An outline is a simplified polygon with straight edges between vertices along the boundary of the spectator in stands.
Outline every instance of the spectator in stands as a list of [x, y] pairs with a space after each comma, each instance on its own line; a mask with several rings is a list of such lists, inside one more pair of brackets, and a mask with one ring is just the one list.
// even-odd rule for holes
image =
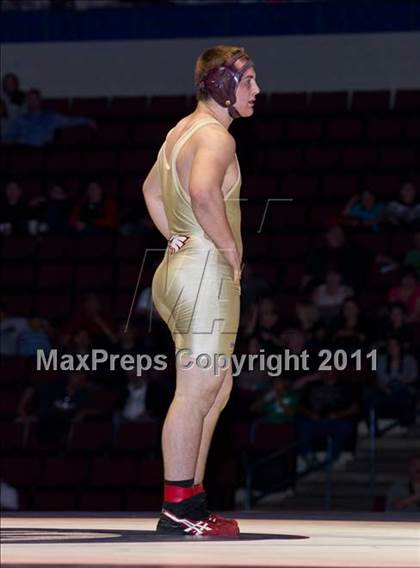
[[246, 329], [244, 331], [250, 342], [256, 341], [259, 348], [264, 349], [266, 354], [272, 353], [276, 353], [282, 344], [280, 337], [279, 316], [277, 309], [273, 301], [269, 298], [262, 298], [260, 302], [251, 309], [251, 316]]
[[392, 418], [398, 419], [401, 425], [407, 425], [413, 422], [415, 417], [416, 395], [416, 384], [419, 379], [418, 366], [416, 360], [411, 354], [404, 352], [398, 337], [388, 337], [386, 353], [380, 354], [377, 362], [376, 381], [374, 385], [366, 390], [366, 400], [368, 408], [375, 407], [377, 417]]
[[150, 380], [147, 372], [143, 372], [142, 376], [137, 376], [136, 371], [132, 370], [126, 373], [128, 380], [126, 389], [122, 397], [119, 410], [113, 414], [114, 435], [117, 435], [120, 425], [124, 422], [139, 422], [153, 420], [157, 417], [155, 411], [157, 392], [153, 390], [153, 381]]
[[29, 328], [20, 332], [18, 343], [18, 354], [27, 357], [36, 356], [38, 350], [42, 350], [47, 356], [51, 349], [51, 345], [49, 335], [49, 326], [47, 321], [35, 316], [28, 320]]
[[87, 187], [85, 195], [83, 197], [75, 207], [70, 217], [70, 224], [78, 233], [86, 235], [97, 234], [104, 234], [116, 229], [118, 224], [118, 219], [117, 208], [115, 202], [112, 198], [106, 196], [102, 187], [98, 182], [90, 182]]
[[385, 205], [377, 201], [374, 193], [369, 190], [365, 190], [359, 195], [354, 195], [347, 203], [343, 211], [344, 220], [346, 224], [355, 227], [361, 227], [368, 228], [375, 232], [379, 232], [379, 224], [382, 219]]
[[6, 186], [0, 202], [0, 235], [7, 236], [13, 236], [27, 234], [29, 217], [28, 208], [23, 197], [22, 189], [19, 184], [14, 181], [10, 181]]
[[70, 230], [68, 220], [70, 209], [70, 203], [65, 189], [60, 185], [54, 184], [49, 190], [47, 196], [38, 196], [30, 202], [29, 217], [30, 217], [29, 226], [29, 231], [31, 235], [45, 234], [60, 235], [68, 234]]
[[287, 380], [281, 376], [273, 378], [270, 390], [266, 393], [251, 406], [252, 411], [259, 414], [264, 418], [270, 421], [277, 422], [288, 422], [293, 420], [297, 410], [299, 398], [298, 391], [291, 389]]
[[117, 344], [118, 340], [117, 334], [115, 333], [113, 325], [106, 316], [100, 301], [97, 295], [93, 293], [88, 293], [83, 299], [81, 308], [76, 309], [75, 313], [70, 321], [64, 325], [63, 331], [62, 342], [64, 346], [68, 346], [71, 339], [75, 334], [81, 330], [86, 330], [92, 340], [92, 348], [105, 348], [113, 346]]
[[312, 296], [312, 300], [319, 310], [320, 316], [324, 321], [329, 322], [338, 315], [345, 299], [353, 295], [353, 290], [348, 286], [342, 283], [342, 276], [340, 272], [332, 266], [327, 272], [325, 282], [319, 285], [314, 291]]
[[319, 310], [315, 304], [310, 300], [305, 299], [301, 299], [296, 302], [296, 316], [290, 323], [289, 327], [299, 329], [304, 334], [307, 347], [311, 349], [314, 349], [323, 345], [326, 335], [326, 327], [320, 318]]
[[0, 98], [0, 142], [2, 142], [4, 138], [4, 133], [7, 131], [9, 119], [6, 106], [2, 98]]
[[62, 442], [67, 434], [72, 423], [82, 421], [89, 416], [96, 414], [90, 387], [85, 372], [73, 372], [67, 377], [63, 377], [39, 386], [33, 393], [36, 404], [36, 414], [38, 421], [38, 434], [41, 441], [56, 444]]
[[36, 89], [31, 89], [27, 95], [27, 110], [21, 115], [9, 120], [8, 126], [4, 136], [5, 140], [12, 143], [20, 144], [37, 147], [41, 147], [53, 141], [57, 129], [75, 126], [84, 126], [95, 128], [95, 122], [90, 119], [85, 117], [67, 116], [60, 113], [48, 111], [42, 109], [42, 97], [40, 91]]
[[362, 348], [367, 345], [369, 335], [367, 323], [362, 316], [360, 306], [354, 297], [349, 297], [343, 303], [340, 314], [336, 322], [333, 322], [333, 334], [332, 338], [335, 348], [345, 349], [350, 353], [357, 349]]
[[398, 199], [393, 200], [386, 206], [385, 215], [385, 219], [389, 222], [396, 225], [412, 225], [419, 226], [420, 222], [420, 200], [414, 184], [410, 182], [406, 182], [402, 184]]
[[[316, 367], [316, 354], [313, 354], [314, 358], [309, 357], [307, 369], [301, 368], [284, 369], [281, 376], [287, 380], [291, 388], [298, 392], [302, 391], [309, 383], [320, 380], [320, 375]], [[307, 345], [306, 336], [302, 330], [290, 328], [282, 334], [282, 340], [284, 343], [284, 348], [288, 350], [292, 355], [295, 354], [299, 356], [306, 350], [311, 355], [310, 350]]]
[[29, 326], [27, 318], [9, 316], [5, 305], [0, 305], [0, 355], [11, 357], [18, 355], [19, 339], [21, 333], [26, 332], [29, 328]]
[[2, 95], [7, 110], [7, 114], [10, 119], [12, 119], [24, 112], [25, 108], [26, 95], [21, 89], [18, 77], [13, 73], [8, 73], [3, 76], [2, 85]]
[[340, 383], [337, 371], [321, 372], [321, 380], [309, 383], [301, 395], [301, 402], [297, 418], [297, 426], [300, 454], [306, 464], [311, 465], [314, 460], [314, 451], [320, 440], [324, 440], [329, 435], [332, 440], [332, 458], [337, 459], [346, 442], [350, 437], [355, 425], [355, 420], [358, 414], [359, 406], [351, 387], [345, 383]]
[[406, 269], [402, 277], [399, 285], [391, 288], [388, 294], [388, 300], [391, 302], [399, 302], [404, 305], [407, 313], [407, 322], [412, 323], [410, 322], [416, 323], [420, 322], [420, 283], [418, 282], [417, 273], [411, 269]]
[[325, 244], [318, 248], [309, 250], [305, 265], [305, 274], [302, 281], [302, 288], [308, 292], [312, 292], [315, 286], [321, 284], [325, 277], [327, 271], [330, 266], [336, 266], [342, 275], [344, 280], [349, 283], [352, 287], [357, 288], [365, 284], [366, 278], [372, 259], [370, 253], [349, 243], [342, 227], [338, 225], [334, 225], [327, 230], [325, 234]]
[[244, 266], [241, 275], [241, 303], [245, 306], [256, 303], [264, 297], [268, 295], [270, 291], [270, 285], [264, 278], [255, 273], [255, 269], [251, 263], [247, 262]]
[[420, 455], [415, 455], [410, 460], [408, 468], [408, 479], [395, 481], [388, 491], [386, 502], [386, 507], [387, 511], [392, 511], [413, 512], [420, 513]]
[[403, 265], [413, 268], [417, 273], [418, 277], [420, 277], [420, 231], [416, 231], [414, 235], [414, 245], [412, 249], [408, 251], [404, 259]]
[[[414, 340], [414, 334], [412, 325], [408, 324], [405, 306], [401, 302], [396, 302], [388, 305], [388, 314], [386, 320], [382, 323], [380, 333], [382, 338], [386, 339], [390, 337], [395, 337], [398, 339], [405, 350], [410, 349]], [[385, 346], [387, 341], [380, 341], [379, 345]]]

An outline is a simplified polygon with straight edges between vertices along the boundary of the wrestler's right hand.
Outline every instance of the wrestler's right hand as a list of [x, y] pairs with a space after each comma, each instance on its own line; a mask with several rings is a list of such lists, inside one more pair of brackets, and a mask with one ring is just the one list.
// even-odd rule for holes
[[235, 285], [240, 285], [241, 274], [242, 268], [241, 262], [241, 258], [237, 249], [236, 246], [234, 248], [225, 250], [224, 253], [226, 259], [232, 268], [233, 272], [233, 281]]

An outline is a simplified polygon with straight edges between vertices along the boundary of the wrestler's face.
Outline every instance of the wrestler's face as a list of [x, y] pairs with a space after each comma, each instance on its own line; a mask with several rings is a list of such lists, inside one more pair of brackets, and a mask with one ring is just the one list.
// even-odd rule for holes
[[[253, 115], [255, 99], [260, 90], [256, 81], [256, 76], [255, 69], [252, 67], [245, 72], [240, 81], [236, 91], [236, 102], [234, 106], [242, 117], [248, 117]], [[242, 63], [241, 65], [237, 64], [239, 68], [247, 63]]]

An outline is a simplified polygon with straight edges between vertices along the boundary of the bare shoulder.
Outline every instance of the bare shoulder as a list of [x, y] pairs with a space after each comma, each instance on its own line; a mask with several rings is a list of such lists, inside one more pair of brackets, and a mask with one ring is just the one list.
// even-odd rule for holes
[[236, 150], [236, 143], [234, 138], [223, 125], [219, 125], [214, 123], [210, 123], [199, 129], [196, 133], [196, 149], [206, 149], [220, 153], [224, 153], [232, 157]]

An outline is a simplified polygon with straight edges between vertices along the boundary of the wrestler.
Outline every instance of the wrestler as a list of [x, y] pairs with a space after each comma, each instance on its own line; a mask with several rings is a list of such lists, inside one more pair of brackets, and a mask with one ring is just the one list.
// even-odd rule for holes
[[[168, 241], [168, 247], [153, 279], [152, 291], [155, 307], [170, 329], [177, 354], [176, 390], [163, 427], [162, 446], [164, 465], [164, 502], [157, 528], [157, 532], [190, 535], [218, 536], [239, 534], [239, 529], [236, 521], [209, 514], [202, 483], [210, 444], [217, 420], [229, 397], [232, 385], [232, 373], [229, 360], [234, 348], [239, 319], [242, 243], [240, 229], [240, 204], [239, 197], [241, 178], [234, 140], [228, 130], [234, 118], [252, 116], [255, 99], [259, 92], [254, 66], [243, 48], [219, 45], [206, 50], [198, 58], [195, 69], [197, 105], [195, 111], [181, 120], [169, 132], [143, 185], [143, 193], [150, 216], [158, 229]], [[200, 364], [204, 353], [204, 362], [220, 357], [221, 367]]]

